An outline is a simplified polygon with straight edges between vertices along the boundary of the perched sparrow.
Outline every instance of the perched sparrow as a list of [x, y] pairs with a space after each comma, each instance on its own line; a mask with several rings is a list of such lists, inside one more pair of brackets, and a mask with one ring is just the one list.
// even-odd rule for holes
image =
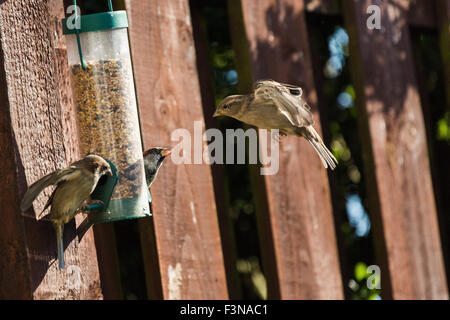
[[[171, 151], [163, 148], [153, 148], [148, 150], [143, 153], [144, 157], [144, 164], [147, 186], [149, 187], [155, 179], [157, 175], [159, 169], [163, 161], [166, 157], [170, 155]], [[79, 241], [80, 241], [93, 224], [89, 219], [85, 219], [82, 223], [77, 229], [77, 233]], [[151, 202], [151, 194], [148, 190], [149, 202]]]
[[44, 211], [51, 205], [49, 218], [52, 222], [56, 232], [58, 254], [59, 268], [64, 269], [64, 260], [63, 235], [64, 225], [70, 221], [76, 214], [78, 209], [94, 190], [101, 176], [112, 174], [109, 164], [102, 157], [95, 155], [89, 155], [84, 158], [71, 164], [68, 168], [57, 170], [42, 178], [30, 186], [23, 199], [21, 205], [22, 211], [25, 211], [31, 207], [32, 203], [41, 191], [51, 185], [55, 185], [56, 187], [43, 210]]
[[329, 167], [333, 170], [338, 162], [331, 152], [327, 149], [319, 135], [313, 127], [314, 122], [310, 108], [302, 97], [302, 88], [286, 84], [282, 84], [272, 80], [256, 81], [254, 92], [248, 95], [235, 95], [227, 97], [221, 102], [213, 117], [222, 116], [229, 116], [251, 125], [264, 129], [279, 129], [281, 135], [295, 135], [304, 137], [310, 142], [320, 157], [325, 168]]
[[144, 157], [144, 165], [145, 169], [146, 181], [149, 188], [156, 177], [164, 159], [171, 154], [170, 150], [163, 148], [153, 148], [148, 150], [143, 153]]

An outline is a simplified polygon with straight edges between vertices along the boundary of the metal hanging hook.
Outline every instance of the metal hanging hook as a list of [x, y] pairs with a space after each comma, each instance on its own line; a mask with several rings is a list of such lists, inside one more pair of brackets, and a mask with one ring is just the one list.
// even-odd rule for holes
[[[79, 54], [81, 66], [83, 70], [86, 70], [86, 67], [84, 61], [81, 43], [80, 32], [79, 28], [78, 30], [77, 28], [76, 31], [77, 42]], [[78, 18], [77, 1], [75, 0], [73, 0], [73, 4], [75, 8], [75, 19], [76, 21], [79, 17]], [[113, 10], [112, 0], [107, 0], [108, 8], [108, 9], [111, 13]]]
[[113, 11], [112, 0], [108, 0], [107, 3], [108, 1], [108, 5], [109, 11]]

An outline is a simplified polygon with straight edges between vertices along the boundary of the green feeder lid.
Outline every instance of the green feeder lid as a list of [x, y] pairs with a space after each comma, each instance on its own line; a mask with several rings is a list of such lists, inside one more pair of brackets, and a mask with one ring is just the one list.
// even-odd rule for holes
[[63, 30], [63, 34], [73, 34], [80, 33], [93, 32], [113, 29], [126, 28], [128, 27], [128, 21], [126, 11], [121, 10], [119, 11], [112, 11], [93, 14], [85, 15], [81, 15], [77, 17], [80, 19], [80, 29], [72, 28], [71, 30], [67, 25], [67, 21], [72, 18], [66, 18], [62, 20]]

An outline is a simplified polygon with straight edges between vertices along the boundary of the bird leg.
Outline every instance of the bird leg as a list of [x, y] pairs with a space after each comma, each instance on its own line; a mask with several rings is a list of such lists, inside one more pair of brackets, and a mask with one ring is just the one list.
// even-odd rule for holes
[[90, 199], [92, 200], [88, 200], [88, 204], [99, 204], [104, 205], [104, 202], [100, 200], [96, 199]]
[[64, 229], [64, 223], [63, 223], [59, 221], [53, 221], [53, 225], [55, 229], [57, 245], [57, 249], [58, 265], [60, 270], [62, 270], [65, 268], [64, 255], [63, 235]]
[[104, 205], [104, 202], [100, 200], [96, 199], [88, 199], [90, 200], [85, 200], [80, 208], [83, 213], [88, 213], [90, 210], [90, 208], [93, 204]]

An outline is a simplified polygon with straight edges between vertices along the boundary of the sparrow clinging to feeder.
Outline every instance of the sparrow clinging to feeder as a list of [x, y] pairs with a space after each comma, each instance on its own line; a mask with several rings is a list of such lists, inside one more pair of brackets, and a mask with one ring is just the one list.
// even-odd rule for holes
[[43, 211], [45, 211], [51, 205], [50, 213], [48, 217], [52, 222], [56, 232], [58, 254], [59, 268], [63, 270], [65, 266], [64, 259], [63, 236], [64, 225], [70, 221], [78, 212], [77, 211], [84, 201], [87, 200], [96, 187], [99, 180], [103, 175], [113, 175], [109, 163], [101, 157], [96, 155], [89, 155], [84, 158], [76, 162], [72, 163], [69, 167], [52, 172], [31, 185], [25, 195], [21, 203], [21, 208], [23, 212], [31, 207], [32, 203], [42, 190], [52, 185], [56, 186]]
[[[143, 153], [144, 159], [144, 166], [146, 181], [148, 188], [152, 184], [156, 177], [159, 169], [161, 166], [164, 159], [171, 154], [170, 150], [163, 148], [153, 148], [148, 150]], [[80, 241], [93, 224], [87, 219], [77, 228], [77, 232], [79, 240]], [[151, 202], [151, 196], [149, 191], [149, 198], [149, 202]]]
[[162, 164], [165, 158], [171, 154], [170, 150], [163, 148], [151, 148], [143, 153], [144, 157], [144, 165], [145, 169], [146, 181], [149, 188], [157, 176], [158, 171]]
[[254, 90], [251, 94], [245, 95], [235, 95], [225, 98], [219, 105], [213, 117], [222, 116], [227, 116], [232, 117], [250, 125], [263, 129], [279, 129], [281, 135], [294, 135], [301, 136], [308, 140], [318, 154], [325, 168], [335, 169], [337, 161], [331, 152], [327, 149], [318, 133], [313, 128], [314, 122], [310, 108], [306, 102], [302, 97], [302, 88], [286, 84], [282, 84], [272, 80], [265, 80], [256, 82]]

